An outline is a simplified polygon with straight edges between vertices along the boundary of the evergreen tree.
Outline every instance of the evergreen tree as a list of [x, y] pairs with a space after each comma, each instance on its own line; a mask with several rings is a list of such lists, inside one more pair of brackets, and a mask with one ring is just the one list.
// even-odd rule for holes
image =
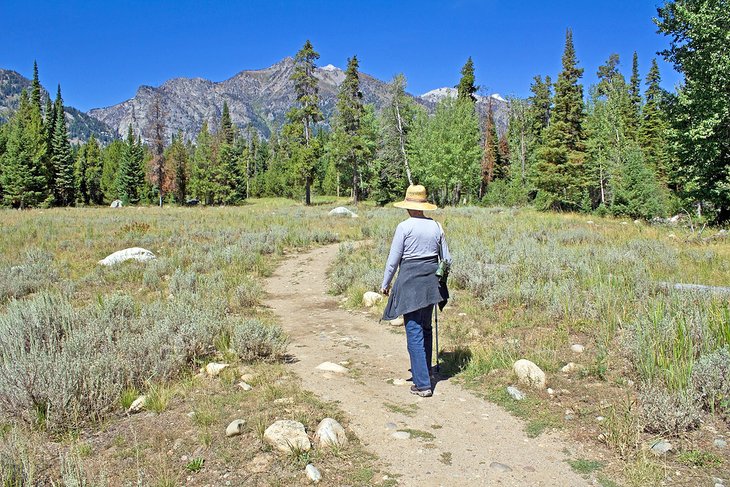
[[103, 161], [101, 149], [93, 133], [80, 152], [79, 160], [83, 154], [84, 162], [84, 169], [82, 174], [80, 170], [79, 180], [83, 180], [86, 192], [84, 200], [86, 204], [92, 203], [98, 205], [102, 204], [104, 200], [104, 196], [102, 188], [103, 165]]
[[364, 110], [359, 78], [357, 57], [353, 56], [348, 62], [344, 80], [340, 86], [337, 103], [337, 112], [335, 120], [335, 130], [333, 135], [332, 142], [335, 146], [338, 159], [352, 172], [352, 187], [353, 201], [356, 205], [360, 201], [362, 190], [361, 171], [367, 155], [366, 145], [361, 133]]
[[550, 122], [552, 107], [552, 96], [551, 89], [552, 85], [550, 76], [546, 76], [544, 83], [540, 75], [534, 77], [534, 80], [531, 86], [532, 95], [528, 98], [529, 102], [529, 114], [531, 134], [538, 140], [541, 139], [543, 132], [548, 126]]
[[229, 107], [226, 100], [224, 101], [220, 123], [220, 127], [218, 133], [220, 143], [225, 144], [231, 145], [234, 143], [235, 133], [233, 125], [230, 114]]
[[600, 96], [607, 96], [612, 86], [616, 83], [625, 83], [625, 79], [618, 69], [619, 62], [619, 55], [615, 53], [612, 53], [604, 65], [599, 66], [597, 73], [597, 75], [599, 82], [597, 86], [597, 94]]
[[68, 137], [63, 101], [61, 95], [61, 89], [59, 84], [56, 99], [54, 106], [56, 114], [52, 143], [52, 154], [54, 193], [56, 204], [63, 206], [69, 206], [75, 204], [76, 194], [76, 185], [74, 165], [74, 159]]
[[632, 62], [632, 74], [630, 80], [629, 92], [631, 104], [633, 109], [631, 112], [630, 125], [632, 133], [636, 134], [639, 127], [640, 115], [642, 107], [642, 101], [640, 84], [641, 80], [639, 73], [638, 60], [638, 54], [634, 50]]
[[210, 205], [214, 203], [214, 197], [216, 193], [216, 185], [214, 179], [214, 175], [216, 163], [214, 159], [212, 137], [209, 131], [207, 122], [204, 122], [197, 136], [195, 149], [192, 166], [190, 182], [190, 188], [191, 194], [204, 203]]
[[551, 115], [550, 124], [543, 135], [544, 143], [538, 152], [538, 159], [533, 176], [534, 185], [538, 190], [537, 201], [538, 207], [566, 210], [579, 209], [584, 198], [584, 185], [585, 181], [584, 166], [585, 155], [584, 150], [585, 137], [583, 132], [584, 110], [582, 85], [578, 82], [584, 70], [578, 67], [572, 37], [572, 32], [569, 28], [566, 33], [566, 40], [562, 63], [562, 70], [555, 85], [554, 108]]
[[316, 66], [315, 61], [319, 58], [319, 54], [313, 49], [312, 45], [308, 39], [295, 57], [295, 67], [290, 79], [294, 82], [297, 106], [292, 108], [288, 114], [289, 123], [301, 126], [302, 136], [297, 158], [297, 168], [304, 181], [305, 189], [305, 205], [311, 205], [311, 187], [314, 176], [316, 163], [319, 156], [321, 146], [312, 143], [312, 133], [315, 124], [323, 118], [319, 105], [317, 79], [314, 75]]
[[658, 10], [657, 24], [660, 32], [671, 37], [670, 48], [662, 53], [684, 77], [684, 84], [678, 93], [676, 116], [672, 117], [673, 133], [679, 156], [683, 162], [680, 174], [687, 196], [705, 210], [718, 222], [730, 221], [730, 95], [730, 41], [727, 34], [730, 30], [730, 10], [726, 1], [675, 0], [667, 2]]
[[487, 114], [484, 133], [484, 145], [482, 154], [481, 169], [481, 175], [479, 191], [479, 200], [483, 198], [488, 188], [492, 181], [505, 175], [504, 171], [502, 158], [500, 152], [499, 141], [492, 106], [492, 99], [489, 98], [487, 110]]
[[11, 117], [5, 130], [5, 148], [0, 161], [0, 186], [2, 190], [3, 204], [17, 208], [23, 208], [37, 206], [45, 202], [47, 195], [46, 182], [42, 163], [46, 148], [41, 121], [32, 105], [25, 89], [21, 93], [18, 111]]
[[645, 82], [647, 87], [645, 93], [646, 102], [642, 110], [642, 115], [639, 133], [639, 141], [648, 164], [654, 169], [660, 182], [667, 185], [675, 179], [672, 171], [669, 166], [669, 155], [667, 151], [667, 136], [668, 126], [666, 115], [662, 109], [664, 91], [660, 86], [661, 79], [658, 66], [654, 58]]
[[120, 198], [125, 204], [136, 203], [140, 202], [142, 186], [144, 179], [144, 175], [140, 158], [143, 158], [143, 149], [141, 150], [141, 144], [136, 141], [134, 135], [131, 124], [129, 125], [125, 144], [121, 159], [119, 164], [117, 182], [117, 191]]
[[41, 93], [42, 89], [39, 80], [38, 67], [36, 61], [34, 61], [33, 70], [33, 75], [30, 101], [33, 108], [37, 110], [40, 115], [42, 109], [41, 104]]
[[150, 179], [156, 190], [158, 199], [159, 206], [162, 207], [163, 203], [164, 193], [167, 184], [165, 170], [165, 159], [164, 155], [165, 143], [165, 114], [163, 110], [161, 96], [157, 93], [149, 110], [148, 116], [149, 124], [147, 127], [147, 137], [150, 142], [150, 146], [152, 153], [152, 159], [150, 165]]
[[126, 144], [123, 140], [116, 139], [107, 146], [102, 151], [101, 191], [103, 195], [102, 202], [110, 202], [119, 198], [118, 183], [118, 172], [125, 149]]
[[528, 101], [513, 98], [509, 100], [509, 118], [507, 140], [510, 150], [508, 177], [509, 191], [506, 200], [500, 203], [511, 205], [527, 203], [530, 190], [527, 178], [532, 166], [534, 165], [535, 149], [539, 141], [539, 135], [534, 135], [534, 128], [533, 105]]
[[457, 90], [457, 99], [468, 99], [475, 103], [477, 99], [475, 94], [479, 88], [475, 85], [474, 65], [471, 57], [470, 56], [461, 70], [461, 77], [458, 85], [456, 86]]

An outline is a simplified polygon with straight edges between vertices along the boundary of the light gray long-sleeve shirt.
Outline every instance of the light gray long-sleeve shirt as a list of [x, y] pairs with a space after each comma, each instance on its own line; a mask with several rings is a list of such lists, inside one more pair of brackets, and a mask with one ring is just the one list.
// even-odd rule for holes
[[429, 218], [411, 217], [397, 225], [392, 242], [385, 269], [384, 277], [381, 289], [386, 289], [390, 284], [401, 261], [405, 259], [439, 256], [443, 260], [451, 262], [449, 250], [441, 227], [436, 221]]

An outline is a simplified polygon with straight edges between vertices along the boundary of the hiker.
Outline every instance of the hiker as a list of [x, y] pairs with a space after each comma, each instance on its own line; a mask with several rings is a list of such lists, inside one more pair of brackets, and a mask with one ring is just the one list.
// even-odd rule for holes
[[[435, 210], [437, 206], [427, 202], [426, 189], [421, 185], [412, 185], [407, 188], [405, 201], [394, 203], [394, 206], [408, 210], [409, 218], [398, 225], [394, 235], [385, 269], [381, 292], [389, 297], [383, 316], [383, 320], [392, 320], [402, 315], [404, 320], [413, 381], [410, 393], [429, 398], [432, 394], [431, 374], [432, 334], [431, 324], [434, 305], [438, 304], [442, 309], [449, 297], [445, 279], [437, 275], [442, 260], [447, 267], [451, 258], [441, 225], [430, 218], [424, 216], [424, 211]], [[398, 268], [398, 275], [391, 291], [390, 283], [396, 272]]]

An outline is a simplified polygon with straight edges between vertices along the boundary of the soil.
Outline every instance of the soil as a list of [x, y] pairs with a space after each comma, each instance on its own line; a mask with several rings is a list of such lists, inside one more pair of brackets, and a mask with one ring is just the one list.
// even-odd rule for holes
[[[572, 471], [566, 460], [581, 451], [581, 446], [556, 433], [543, 434], [529, 439], [524, 430], [524, 423], [501, 408], [476, 396], [446, 377], [436, 384], [433, 398], [420, 398], [409, 393], [409, 361], [402, 327], [394, 327], [371, 312], [352, 312], [343, 308], [339, 298], [327, 294], [326, 271], [338, 252], [338, 245], [331, 245], [287, 257], [266, 283], [267, 301], [290, 337], [291, 369], [301, 377], [303, 387], [326, 401], [335, 401], [348, 417], [348, 426], [370, 451], [389, 467], [389, 476], [403, 486], [476, 485], [529, 486], [584, 486], [592, 483]], [[324, 362], [340, 363], [349, 369], [347, 373], [323, 372], [315, 367]], [[447, 310], [441, 319], [449, 319]]]

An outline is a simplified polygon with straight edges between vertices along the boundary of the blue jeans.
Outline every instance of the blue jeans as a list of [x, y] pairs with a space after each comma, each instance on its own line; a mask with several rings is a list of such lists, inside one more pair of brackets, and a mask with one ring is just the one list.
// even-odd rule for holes
[[420, 390], [427, 389], [431, 389], [431, 383], [430, 379], [431, 371], [432, 341], [432, 331], [431, 324], [433, 309], [433, 305], [428, 306], [404, 315], [405, 328], [407, 340], [407, 346], [410, 358], [412, 375], [414, 385]]

